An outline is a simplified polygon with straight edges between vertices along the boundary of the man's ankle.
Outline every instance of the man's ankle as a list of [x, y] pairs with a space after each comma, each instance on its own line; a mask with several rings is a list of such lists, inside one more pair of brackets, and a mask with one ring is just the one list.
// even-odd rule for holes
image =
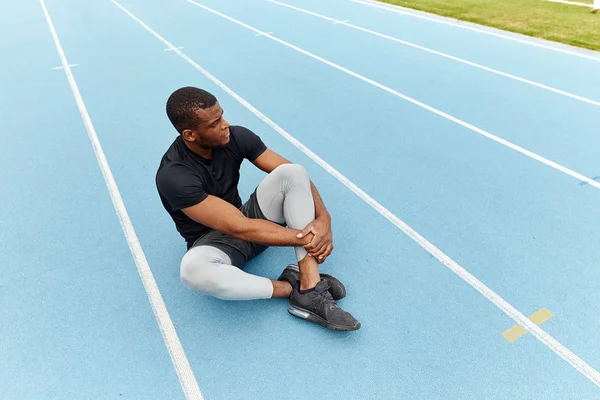
[[317, 260], [312, 256], [306, 255], [303, 259], [299, 261], [300, 279], [300, 290], [306, 290], [314, 288], [320, 281], [319, 269]]
[[280, 281], [272, 280], [273, 289], [273, 293], [272, 297], [275, 298], [287, 298], [291, 295], [292, 289], [292, 287], [290, 283], [286, 281]]
[[317, 282], [309, 281], [310, 282], [306, 282], [306, 284], [303, 284], [303, 282], [300, 283], [300, 288], [299, 286], [300, 291], [305, 291], [310, 290], [315, 288], [318, 283], [318, 280]]

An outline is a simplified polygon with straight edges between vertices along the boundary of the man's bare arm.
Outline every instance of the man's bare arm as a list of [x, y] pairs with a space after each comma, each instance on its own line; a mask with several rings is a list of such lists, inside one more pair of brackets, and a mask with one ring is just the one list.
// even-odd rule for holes
[[241, 211], [229, 203], [215, 196], [209, 196], [205, 200], [191, 207], [181, 210], [190, 218], [208, 227], [234, 237], [244, 240], [269, 246], [303, 246], [311, 242], [312, 238], [304, 237], [300, 239], [297, 236], [301, 231], [283, 227], [277, 224], [267, 220], [246, 218]]
[[315, 210], [315, 219], [323, 218], [330, 222], [331, 217], [325, 206], [321, 197], [317, 189], [311, 180], [311, 190], [314, 202]]

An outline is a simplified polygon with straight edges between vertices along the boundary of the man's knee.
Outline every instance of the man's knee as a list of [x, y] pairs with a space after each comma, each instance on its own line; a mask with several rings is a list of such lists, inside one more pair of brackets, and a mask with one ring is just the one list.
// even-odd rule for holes
[[282, 164], [273, 170], [272, 173], [277, 175], [284, 179], [292, 181], [298, 181], [296, 180], [305, 181], [309, 180], [308, 174], [306, 170], [302, 165], [296, 164]]
[[203, 260], [192, 256], [189, 251], [182, 260], [180, 268], [180, 276], [183, 284], [190, 289], [194, 291], [215, 296], [224, 290], [224, 283], [219, 280], [217, 276], [213, 273], [213, 269], [219, 266], [209, 260]]
[[231, 264], [229, 256], [221, 251], [211, 246], [198, 246], [188, 251], [184, 256], [181, 262], [180, 271], [181, 280], [185, 286], [194, 291], [226, 300], [266, 299], [272, 296], [273, 287], [269, 279], [248, 274]]

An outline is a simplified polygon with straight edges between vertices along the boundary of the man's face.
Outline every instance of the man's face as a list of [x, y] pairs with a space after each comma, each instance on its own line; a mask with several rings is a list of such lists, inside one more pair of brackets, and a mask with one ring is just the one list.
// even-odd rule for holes
[[223, 117], [223, 110], [218, 102], [213, 106], [206, 109], [201, 109], [196, 111], [197, 116], [200, 121], [196, 129], [188, 129], [183, 132], [184, 138], [190, 141], [194, 141], [199, 145], [207, 148], [224, 146], [229, 143], [230, 139], [229, 124]]

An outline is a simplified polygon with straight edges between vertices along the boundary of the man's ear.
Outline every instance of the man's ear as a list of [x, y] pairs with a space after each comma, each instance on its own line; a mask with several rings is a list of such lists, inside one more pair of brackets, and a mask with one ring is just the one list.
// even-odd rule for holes
[[184, 140], [192, 142], [196, 141], [196, 138], [193, 131], [189, 129], [185, 129], [181, 134]]

